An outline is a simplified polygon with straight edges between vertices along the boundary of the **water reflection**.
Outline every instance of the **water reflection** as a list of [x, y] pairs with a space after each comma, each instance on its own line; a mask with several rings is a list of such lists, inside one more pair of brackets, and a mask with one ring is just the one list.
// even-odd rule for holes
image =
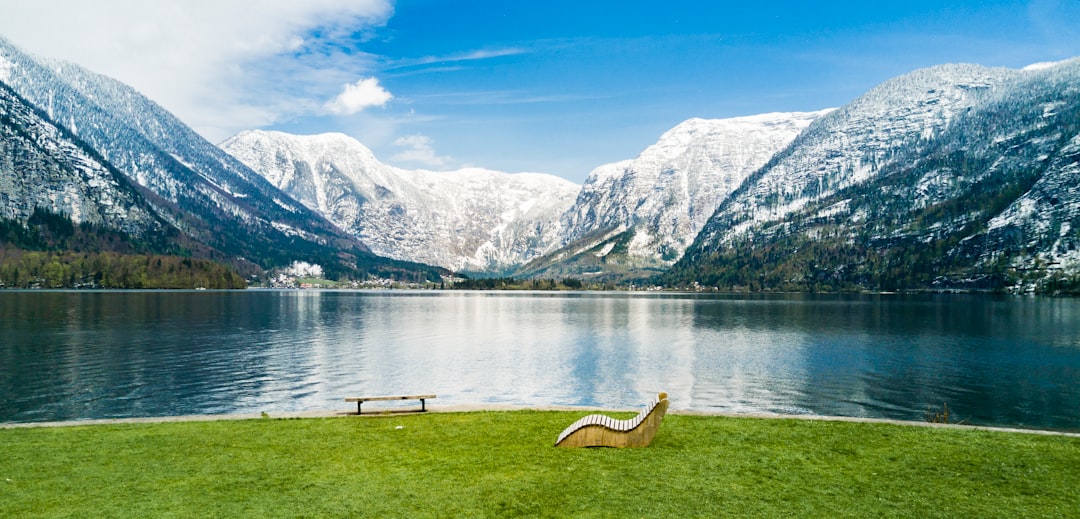
[[916, 419], [948, 403], [954, 414], [971, 422], [1036, 426], [1077, 427], [1077, 414], [1066, 402], [1076, 391], [1069, 388], [1080, 374], [1077, 304], [1071, 300], [1009, 299], [968, 296], [872, 297], [833, 297], [791, 296], [783, 298], [719, 301], [697, 305], [699, 335], [715, 335], [722, 346], [698, 351], [706, 356], [697, 374], [700, 382], [692, 393], [718, 409], [729, 411], [766, 411]]
[[435, 391], [443, 403], [506, 403], [636, 407], [660, 390], [670, 392], [673, 408], [742, 412], [803, 413], [917, 419], [946, 401], [955, 415], [975, 423], [1079, 429], [1080, 305], [1075, 300], [970, 296], [736, 296], [520, 293], [247, 291], [227, 292], [0, 292], [0, 421], [32, 421], [110, 417], [342, 408], [344, 395]]

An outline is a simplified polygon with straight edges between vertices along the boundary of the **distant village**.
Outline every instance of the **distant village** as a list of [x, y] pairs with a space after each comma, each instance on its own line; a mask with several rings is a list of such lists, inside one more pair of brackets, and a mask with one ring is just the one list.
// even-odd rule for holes
[[360, 281], [356, 280], [341, 282], [324, 279], [324, 269], [319, 265], [295, 260], [291, 266], [277, 273], [266, 282], [265, 287], [276, 289], [430, 289], [449, 288], [458, 283], [465, 281], [465, 277], [443, 276], [440, 282], [407, 282], [386, 278], [374, 278]]

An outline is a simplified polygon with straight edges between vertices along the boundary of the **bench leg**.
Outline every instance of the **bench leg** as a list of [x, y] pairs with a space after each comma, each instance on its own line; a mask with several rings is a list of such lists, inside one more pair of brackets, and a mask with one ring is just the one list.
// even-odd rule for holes
[[425, 404], [425, 399], [420, 399], [422, 406], [421, 412], [425, 412], [426, 411]]
[[360, 415], [361, 413], [361, 408], [362, 402], [358, 401], [357, 403], [357, 407], [358, 411], [357, 414]]

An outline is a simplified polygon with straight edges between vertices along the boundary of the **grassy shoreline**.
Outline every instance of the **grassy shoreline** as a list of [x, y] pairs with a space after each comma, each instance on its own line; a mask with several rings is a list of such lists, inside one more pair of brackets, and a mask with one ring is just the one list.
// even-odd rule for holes
[[[1080, 438], [1080, 430], [1043, 429], [1030, 427], [969, 424], [965, 422], [942, 422], [832, 415], [786, 414], [763, 412], [729, 412], [677, 409], [668, 411], [668, 415], [681, 415], [745, 419], [782, 419], [820, 421], [835, 421], [920, 427], [945, 428], [998, 432], [1064, 436]], [[233, 420], [356, 417], [355, 409], [324, 409], [251, 413], [177, 415], [86, 419], [34, 422], [0, 422], [0, 430], [10, 428], [65, 427], [140, 423], [156, 423], [190, 421], [214, 421]], [[522, 411], [551, 411], [606, 414], [637, 413], [641, 409], [621, 408], [599, 408], [584, 406], [556, 405], [474, 404], [450, 404], [427, 409], [429, 413], [497, 412]], [[400, 405], [381, 409], [369, 410], [363, 418], [419, 413], [415, 406]]]
[[0, 472], [0, 517], [417, 516], [425, 517], [590, 516], [712, 517], [717, 516], [884, 516], [1075, 517], [1080, 496], [1080, 438], [982, 430], [823, 420], [737, 418], [681, 414], [669, 415], [651, 447], [639, 450], [561, 449], [551, 446], [561, 429], [587, 412], [524, 410], [382, 415], [359, 419], [354, 417], [188, 421], [0, 429], [4, 449]]

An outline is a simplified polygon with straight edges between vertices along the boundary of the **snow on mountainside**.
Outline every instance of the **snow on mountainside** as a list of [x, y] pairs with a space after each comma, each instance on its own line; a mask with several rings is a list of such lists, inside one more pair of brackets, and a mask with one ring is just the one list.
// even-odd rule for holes
[[754, 174], [722, 204], [705, 229], [701, 241], [706, 244], [733, 239], [755, 222], [777, 221], [811, 201], [832, 194], [838, 190], [867, 180], [906, 151], [918, 149], [947, 129], [954, 118], [976, 105], [995, 86], [1019, 73], [1013, 70], [960, 64], [950, 64], [921, 69], [885, 82], [854, 101], [817, 120], [787, 149]]
[[287, 193], [361, 239], [376, 253], [395, 258], [438, 265], [460, 271], [499, 272], [544, 253], [556, 244], [559, 236], [558, 216], [570, 206], [579, 186], [552, 175], [520, 173], [510, 174], [473, 168], [450, 172], [408, 171], [380, 163], [370, 150], [356, 140], [342, 134], [299, 136], [277, 132], [249, 131], [226, 140], [220, 146]]
[[807, 113], [775, 113], [716, 120], [690, 119], [668, 131], [636, 158], [601, 166], [591, 172], [572, 208], [562, 216], [564, 248], [554, 255], [527, 267], [536, 271], [558, 272], [564, 274], [588, 274], [610, 269], [617, 260], [629, 267], [660, 268], [671, 264], [679, 258], [724, 198], [749, 175], [787, 145], [813, 121], [830, 111]]
[[965, 139], [962, 145], [969, 155], [978, 154], [994, 160], [987, 169], [990, 175], [1003, 173], [1034, 178], [1026, 190], [986, 224], [986, 231], [959, 245], [958, 250], [976, 258], [976, 265], [983, 269], [991, 268], [1003, 258], [1008, 258], [1009, 267], [1028, 274], [1016, 278], [1017, 286], [1026, 290], [1064, 275], [1080, 276], [1080, 58], [1026, 67], [1024, 73], [1010, 80], [990, 98], [979, 113], [990, 115], [976, 120], [988, 129], [978, 139]]
[[805, 113], [776, 113], [717, 120], [691, 119], [676, 126], [634, 159], [601, 166], [590, 174], [574, 206], [564, 217], [564, 224], [569, 230], [565, 239], [568, 243], [596, 230], [635, 226], [635, 235], [630, 247], [630, 255], [669, 260], [677, 259], [715, 210], [720, 201], [749, 175], [790, 142], [812, 122], [829, 111]]
[[673, 284], [699, 283], [736, 289], [829, 290], [979, 289], [1054, 292], [1080, 290], [1080, 106], [1080, 59], [1014, 71], [967, 66], [938, 66], [894, 79], [814, 124], [724, 203], [667, 278]]
[[424, 276], [436, 276], [427, 266], [408, 266], [373, 256], [361, 242], [293, 200], [250, 169], [201, 137], [170, 113], [125, 84], [69, 63], [32, 57], [0, 37], [0, 54], [7, 83], [21, 96], [47, 114], [49, 118], [67, 129], [130, 179], [148, 190], [155, 211], [191, 238], [221, 252], [233, 262], [246, 268], [284, 267], [298, 260], [322, 265], [331, 276], [407, 271], [410, 280], [417, 269], [425, 271]]

